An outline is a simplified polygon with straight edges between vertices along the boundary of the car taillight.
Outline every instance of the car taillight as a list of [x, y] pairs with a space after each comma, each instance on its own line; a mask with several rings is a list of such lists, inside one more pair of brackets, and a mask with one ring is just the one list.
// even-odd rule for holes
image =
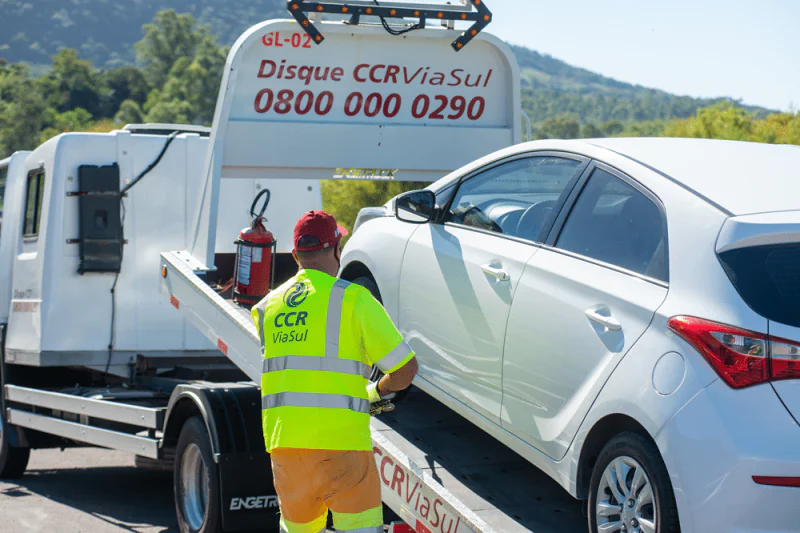
[[769, 381], [800, 378], [800, 343], [694, 317], [678, 316], [670, 319], [668, 323], [669, 328], [697, 349], [726, 383], [733, 388], [741, 388]]
[[771, 376], [773, 380], [794, 379], [800, 378], [800, 343], [797, 343], [775, 337], [770, 337]]

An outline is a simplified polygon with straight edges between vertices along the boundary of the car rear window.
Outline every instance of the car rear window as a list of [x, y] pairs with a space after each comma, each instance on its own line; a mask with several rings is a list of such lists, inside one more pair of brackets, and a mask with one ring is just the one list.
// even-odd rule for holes
[[800, 243], [777, 245], [741, 248], [720, 253], [719, 257], [726, 272], [736, 289], [748, 305], [756, 312], [770, 320], [800, 328], [800, 251]]

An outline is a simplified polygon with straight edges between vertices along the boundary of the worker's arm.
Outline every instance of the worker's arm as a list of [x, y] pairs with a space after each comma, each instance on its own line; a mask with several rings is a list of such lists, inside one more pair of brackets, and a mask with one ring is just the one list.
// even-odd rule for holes
[[378, 382], [377, 391], [380, 396], [384, 397], [392, 393], [404, 390], [410, 386], [414, 377], [418, 371], [418, 364], [416, 357], [412, 356], [412, 358], [400, 368], [389, 374], [383, 376]]
[[413, 350], [406, 343], [381, 304], [367, 291], [363, 291], [359, 296], [356, 308], [356, 318], [360, 326], [362, 342], [368, 362], [377, 367], [385, 374], [377, 385], [371, 384], [368, 390], [371, 402], [408, 388], [417, 372], [418, 366]]

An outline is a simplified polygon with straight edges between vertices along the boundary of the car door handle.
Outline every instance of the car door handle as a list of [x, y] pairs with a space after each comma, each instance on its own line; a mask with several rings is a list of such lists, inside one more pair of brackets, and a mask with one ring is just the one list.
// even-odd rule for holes
[[481, 266], [482, 270], [487, 274], [496, 278], [498, 281], [505, 282], [509, 281], [510, 277], [508, 272], [500, 268], [495, 267], [490, 264], [486, 264]]
[[591, 320], [597, 323], [602, 325], [609, 330], [615, 331], [619, 331], [622, 327], [619, 321], [610, 316], [605, 316], [600, 314], [594, 309], [589, 309], [585, 310], [585, 315]]

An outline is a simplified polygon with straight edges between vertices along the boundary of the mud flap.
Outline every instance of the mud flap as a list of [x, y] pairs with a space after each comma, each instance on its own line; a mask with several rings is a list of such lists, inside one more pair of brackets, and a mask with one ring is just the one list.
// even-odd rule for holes
[[256, 454], [238, 453], [221, 454], [219, 461], [220, 489], [223, 527], [226, 532], [251, 531], [279, 532], [279, 516], [278, 500], [274, 487], [269, 455], [265, 452]]

